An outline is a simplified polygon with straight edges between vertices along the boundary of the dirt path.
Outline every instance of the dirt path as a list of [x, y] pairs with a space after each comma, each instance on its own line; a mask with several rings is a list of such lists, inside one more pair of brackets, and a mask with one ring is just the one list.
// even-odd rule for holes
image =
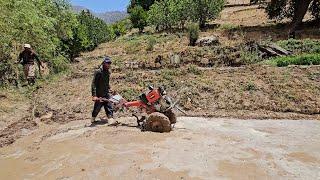
[[175, 130], [171, 133], [165, 134], [142, 132], [134, 126], [134, 119], [126, 118], [118, 120], [127, 125], [116, 127], [111, 127], [104, 125], [93, 127], [86, 127], [85, 121], [74, 121], [64, 125], [40, 125], [38, 130], [20, 139], [13, 145], [0, 149], [0, 179], [120, 179], [169, 179], [316, 179], [320, 177], [319, 171], [320, 165], [320, 121], [299, 121], [281, 120], [277, 121], [259, 120], [242, 121], [230, 119], [180, 118]]

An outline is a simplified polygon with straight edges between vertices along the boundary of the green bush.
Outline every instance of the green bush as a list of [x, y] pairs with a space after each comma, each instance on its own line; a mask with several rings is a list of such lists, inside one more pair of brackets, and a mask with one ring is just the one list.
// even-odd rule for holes
[[55, 73], [59, 73], [66, 72], [69, 68], [69, 64], [70, 66], [68, 59], [63, 56], [59, 55], [61, 56], [58, 56], [51, 61], [50, 60], [50, 65], [52, 69], [53, 72]]
[[306, 39], [302, 40], [290, 39], [288, 40], [278, 41], [277, 44], [283, 48], [299, 54], [302, 53], [320, 53], [320, 40], [316, 40]]
[[202, 73], [202, 71], [195, 65], [190, 65], [187, 70], [187, 72], [195, 75], [201, 75]]
[[258, 90], [258, 89], [254, 83], [253, 82], [249, 82], [244, 86], [244, 90], [247, 91], [254, 91]]
[[199, 35], [199, 25], [197, 24], [190, 24], [188, 28], [188, 32], [189, 44], [191, 46], [195, 46], [197, 39], [198, 41]]
[[290, 65], [320, 65], [320, 54], [305, 54], [296, 56], [278, 57], [270, 60], [268, 63], [268, 64], [272, 64], [278, 66], [278, 67], [282, 67]]
[[219, 29], [222, 30], [228, 30], [226, 31], [236, 30], [240, 28], [240, 26], [239, 25], [229, 24], [223, 24], [219, 26]]
[[[30, 44], [42, 60], [46, 60], [53, 70], [53, 72], [61, 72], [66, 70], [68, 62], [78, 56], [80, 52], [94, 49], [99, 44], [107, 41], [114, 37], [114, 31], [103, 21], [95, 17], [89, 11], [83, 11], [79, 14], [75, 14], [72, 10], [71, 4], [64, 0], [19, 0], [15, 1], [11, 0], [0, 0], [0, 48], [0, 60], [1, 64], [0, 69], [1, 81], [0, 85], [9, 84], [13, 81], [19, 81], [18, 68], [13, 65], [22, 49], [22, 45], [26, 43]], [[65, 56], [64, 58], [60, 54]]]
[[127, 33], [132, 27], [131, 21], [129, 19], [125, 19], [123, 20], [122, 20], [112, 25], [112, 29], [115, 36], [115, 37], [119, 37]]
[[253, 47], [249, 49], [245, 47], [241, 47], [240, 52], [240, 57], [243, 64], [254, 64], [259, 62], [263, 60], [262, 59], [259, 55], [259, 52], [257, 47]]
[[153, 51], [154, 47], [155, 46], [157, 42], [155, 37], [151, 36], [150, 36], [147, 41], [148, 41], [147, 44], [148, 42], [147, 47], [147, 49], [145, 50], [149, 51]]
[[140, 33], [143, 32], [144, 29], [147, 24], [147, 12], [139, 5], [137, 6], [136, 6], [130, 10], [130, 19], [134, 28], [138, 28]]
[[125, 47], [125, 49], [126, 53], [130, 54], [134, 54], [140, 51], [141, 49], [141, 42], [136, 40], [134, 41], [129, 41]]
[[185, 28], [188, 22], [195, 22], [199, 23], [201, 27], [204, 27], [206, 22], [217, 18], [222, 10], [224, 6], [224, 0], [199, 0], [195, 1], [189, 0], [164, 0], [160, 1], [156, 1], [150, 8], [148, 12], [148, 21], [150, 25], [154, 25], [157, 30], [166, 30], [176, 28]]

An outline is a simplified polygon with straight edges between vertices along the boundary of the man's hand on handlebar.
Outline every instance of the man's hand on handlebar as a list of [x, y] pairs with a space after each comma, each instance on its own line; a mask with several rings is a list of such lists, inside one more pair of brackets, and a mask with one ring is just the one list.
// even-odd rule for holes
[[92, 101], [100, 101], [100, 99], [98, 97], [94, 96], [92, 97]]

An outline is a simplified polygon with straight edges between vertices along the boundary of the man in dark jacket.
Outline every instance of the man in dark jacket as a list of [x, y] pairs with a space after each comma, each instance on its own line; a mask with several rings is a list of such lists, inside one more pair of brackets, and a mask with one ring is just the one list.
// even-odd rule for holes
[[111, 59], [107, 56], [102, 63], [102, 66], [95, 72], [94, 77], [92, 83], [92, 99], [95, 103], [94, 104], [94, 108], [92, 114], [92, 118], [91, 122], [94, 123], [103, 105], [108, 118], [112, 118], [113, 117], [113, 113], [112, 104], [108, 102], [102, 101], [101, 102], [101, 98], [109, 99], [110, 97], [109, 93], [110, 89], [110, 85], [109, 83], [110, 77], [110, 73]]
[[24, 69], [24, 73], [29, 85], [31, 85], [35, 83], [35, 59], [38, 63], [39, 67], [39, 72], [40, 70], [40, 66], [43, 67], [43, 66], [36, 53], [31, 49], [31, 45], [29, 44], [25, 44], [24, 47], [24, 51], [23, 51], [19, 54], [18, 63], [20, 63], [22, 64]]

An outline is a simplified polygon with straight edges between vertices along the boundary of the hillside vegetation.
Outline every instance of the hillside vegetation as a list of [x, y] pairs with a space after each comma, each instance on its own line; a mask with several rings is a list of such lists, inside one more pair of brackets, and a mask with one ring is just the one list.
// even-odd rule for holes
[[2, 0], [0, 3], [0, 24], [1, 28], [0, 31], [1, 35], [0, 40], [1, 45], [0, 50], [0, 86], [16, 85], [20, 83], [21, 78], [18, 72], [20, 67], [16, 64], [18, 55], [22, 48], [23, 44], [30, 43], [39, 55], [42, 61], [46, 62], [52, 73], [58, 73], [67, 70], [69, 63], [79, 56], [80, 52], [91, 51], [100, 44], [114, 39], [118, 36], [122, 35], [127, 29], [120, 23], [112, 26], [107, 25], [104, 21], [94, 16], [88, 11], [81, 11], [78, 15], [73, 12], [70, 4], [65, 1], [55, 0], [46, 1], [42, 0], [36, 2], [31, 0], [21, 1], [8, 1]]

